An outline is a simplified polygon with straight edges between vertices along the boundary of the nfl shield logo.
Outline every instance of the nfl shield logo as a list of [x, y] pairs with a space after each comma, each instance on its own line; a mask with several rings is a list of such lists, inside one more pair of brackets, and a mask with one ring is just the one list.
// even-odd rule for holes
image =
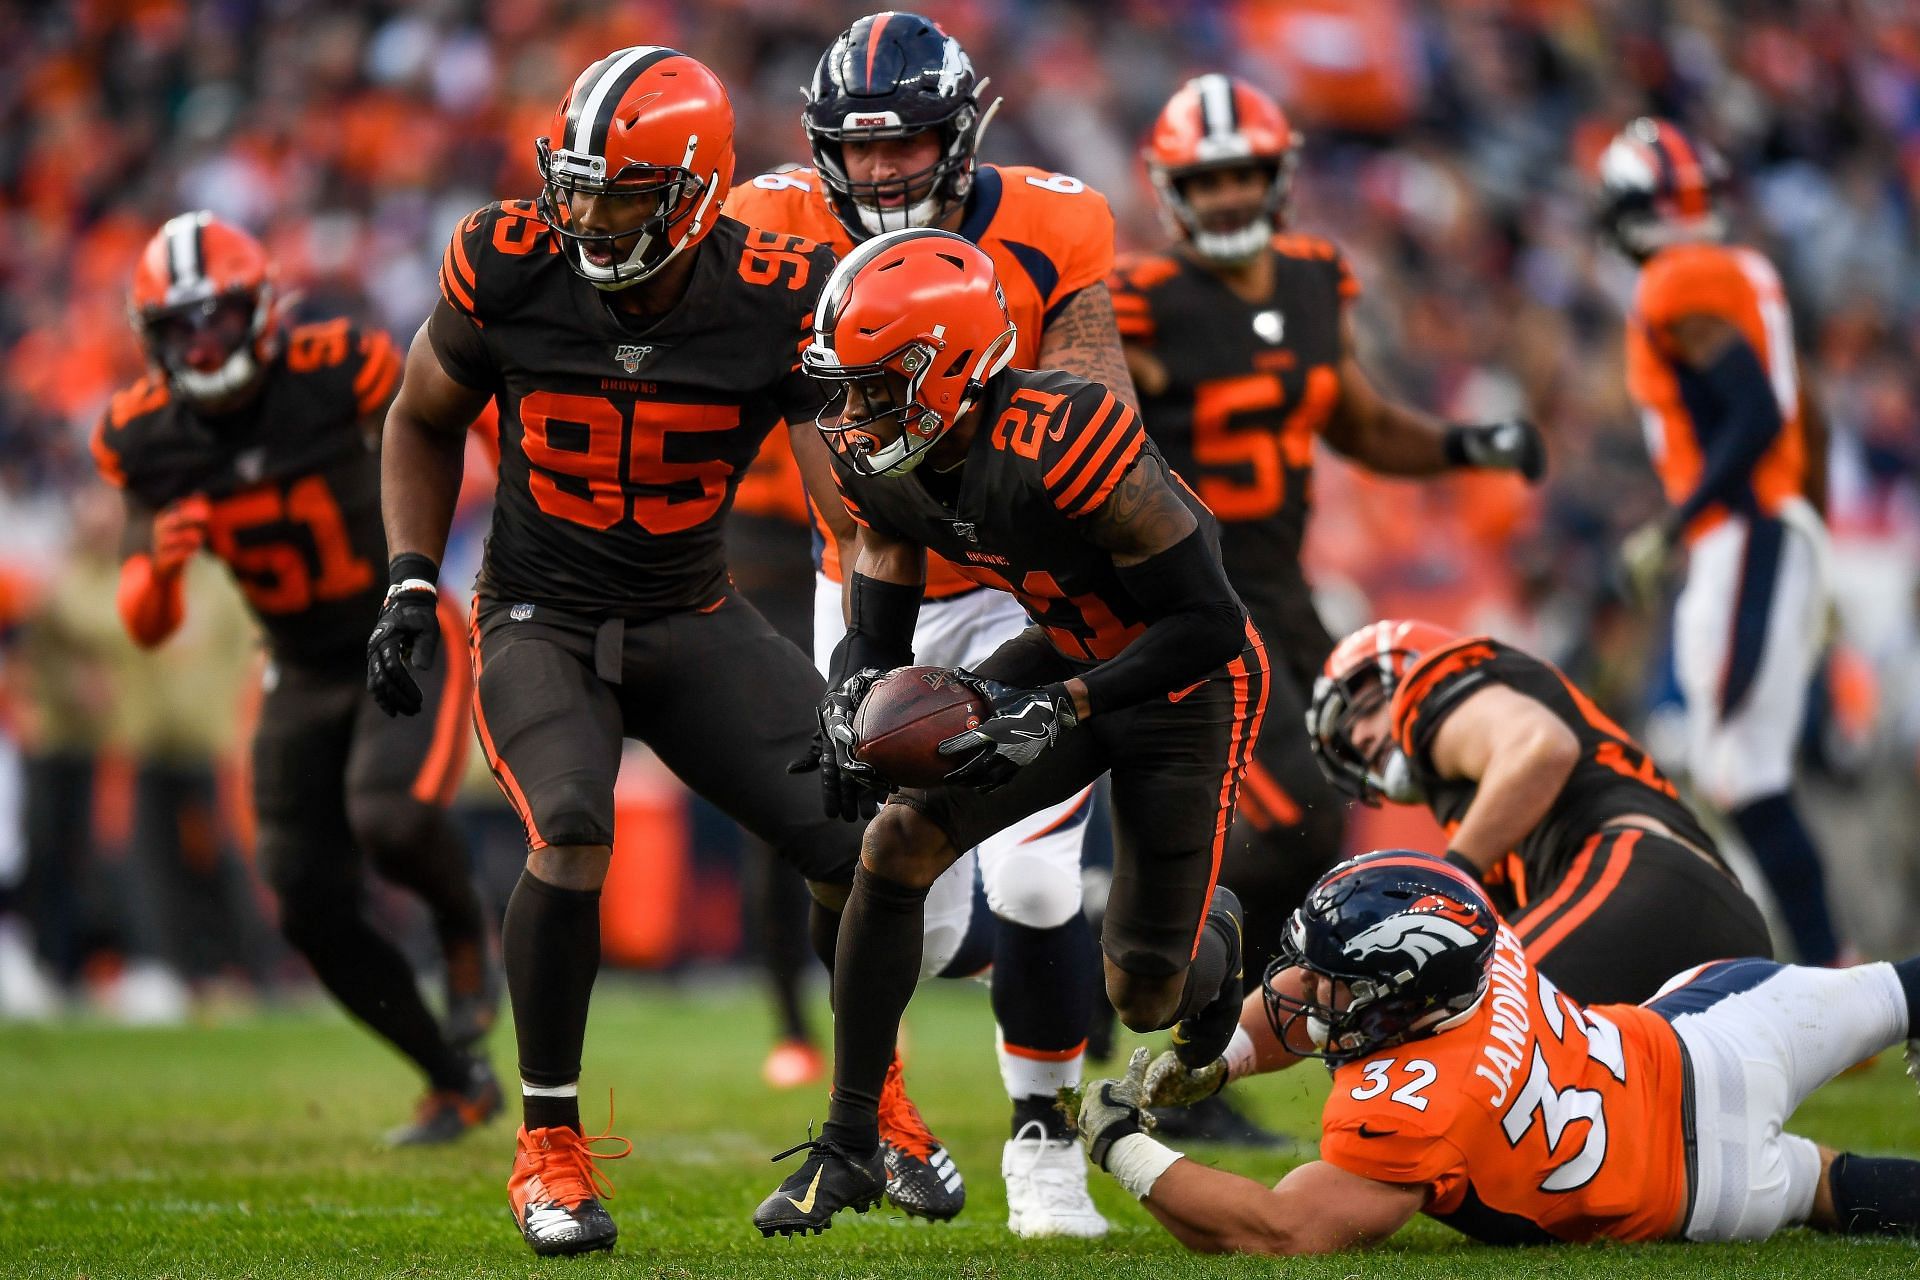
[[637, 373], [639, 365], [650, 353], [654, 348], [650, 345], [639, 345], [628, 344], [617, 346], [613, 357], [629, 374]]
[[513, 604], [510, 608], [509, 615], [512, 620], [519, 621], [525, 621], [532, 617], [535, 607], [529, 603], [522, 602]]

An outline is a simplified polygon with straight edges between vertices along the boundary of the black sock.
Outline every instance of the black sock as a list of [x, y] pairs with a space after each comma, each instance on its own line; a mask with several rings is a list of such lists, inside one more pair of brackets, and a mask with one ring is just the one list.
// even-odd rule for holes
[[1070, 1138], [1074, 1131], [1060, 1107], [1057, 1098], [1043, 1095], [1013, 1098], [1011, 1136], [1020, 1137], [1022, 1128], [1033, 1122], [1040, 1122], [1048, 1139], [1061, 1140]]
[[745, 882], [749, 928], [758, 944], [782, 1040], [811, 1042], [811, 1036], [801, 1001], [810, 955], [810, 895], [802, 878], [776, 856], [770, 845], [750, 839], [747, 853]]
[[1053, 1056], [1083, 1047], [1093, 1015], [1093, 985], [1089, 971], [1095, 960], [1090, 931], [1084, 917], [1076, 911], [1065, 924], [1044, 930], [1002, 920], [995, 921], [991, 1005], [1005, 1044]]
[[1830, 965], [1838, 959], [1839, 949], [1819, 855], [1790, 795], [1783, 792], [1744, 805], [1729, 814], [1765, 876], [1789, 929], [1800, 963], [1817, 966]]
[[1230, 890], [1222, 885], [1216, 886], [1202, 930], [1198, 949], [1189, 968], [1187, 981], [1180, 999], [1176, 1021], [1195, 1017], [1221, 997], [1230, 978], [1233, 984], [1232, 994], [1239, 991], [1241, 977], [1239, 969], [1241, 952], [1238, 923], [1239, 903]]
[[[507, 981], [515, 1021], [521, 1079], [528, 1084], [547, 1087], [577, 1085], [591, 994], [600, 959], [599, 890], [566, 890], [543, 881], [525, 870], [509, 900], [501, 935]], [[577, 1096], [551, 1097], [523, 1095], [528, 1130], [564, 1124], [580, 1130]]]
[[920, 968], [926, 887], [912, 887], [870, 872], [862, 865], [857, 868], [840, 931], [834, 971], [835, 1042], [834, 1087], [822, 1135], [857, 1155], [869, 1155], [878, 1148], [878, 1100], [894, 1050], [900, 1019], [915, 989]]
[[1920, 1038], [1920, 957], [1912, 957], [1906, 960], [1894, 963], [1893, 967], [1905, 994], [1909, 1019], [1907, 1035], [1911, 1038]]
[[831, 976], [834, 970], [838, 940], [844, 912], [831, 909], [815, 899], [810, 902], [808, 921], [808, 938], [811, 949]]
[[1830, 1185], [1840, 1234], [1920, 1235], [1920, 1161], [1896, 1158], [1872, 1158], [1844, 1152], [1836, 1157], [1830, 1172]]

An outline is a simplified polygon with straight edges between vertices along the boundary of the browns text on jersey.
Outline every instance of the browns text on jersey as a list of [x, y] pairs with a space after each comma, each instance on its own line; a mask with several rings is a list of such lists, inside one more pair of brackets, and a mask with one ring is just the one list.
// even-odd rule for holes
[[578, 283], [547, 228], [529, 202], [511, 201], [482, 208], [461, 223], [440, 272], [443, 300], [428, 324], [435, 352], [451, 377], [493, 392], [502, 412], [494, 531], [482, 570], [482, 589], [500, 599], [569, 607], [635, 619], [712, 604], [727, 586], [720, 522], [765, 435], [782, 418], [809, 419], [821, 399], [798, 365], [798, 352], [809, 340], [813, 304], [834, 260], [828, 250], [799, 237], [759, 231], [723, 216], [703, 245], [684, 298], [664, 318], [636, 326]]
[[363, 664], [365, 631], [379, 608], [387, 556], [379, 506], [379, 462], [361, 429], [362, 420], [384, 407], [400, 376], [400, 359], [388, 335], [339, 319], [292, 328], [283, 353], [266, 370], [259, 395], [243, 409], [220, 419], [198, 414], [173, 395], [164, 377], [151, 375], [113, 397], [92, 441], [100, 474], [153, 511], [198, 493], [209, 500], [208, 546], [231, 570], [264, 628], [275, 658], [305, 666], [354, 671]]

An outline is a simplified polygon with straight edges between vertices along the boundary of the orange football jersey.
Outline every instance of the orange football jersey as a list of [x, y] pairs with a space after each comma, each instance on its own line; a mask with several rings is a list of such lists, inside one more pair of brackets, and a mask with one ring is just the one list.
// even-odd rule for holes
[[[1748, 248], [1707, 243], [1670, 246], [1643, 264], [1627, 329], [1627, 372], [1629, 391], [1643, 413], [1649, 447], [1670, 502], [1680, 504], [1697, 488], [1704, 467], [1705, 445], [1716, 425], [1696, 421], [1689, 382], [1695, 376], [1668, 351], [1666, 327], [1685, 316], [1705, 314], [1719, 317], [1737, 328], [1753, 348], [1767, 374], [1783, 420], [1783, 430], [1754, 469], [1750, 483], [1761, 510], [1773, 514], [1789, 499], [1803, 494], [1807, 476], [1806, 444], [1790, 312], [1778, 274], [1763, 256]], [[1725, 508], [1717, 503], [1707, 508], [1688, 529], [1691, 538], [1725, 518]]]
[[1322, 1118], [1321, 1158], [1353, 1173], [1387, 1183], [1428, 1185], [1427, 1213], [1480, 1240], [1498, 1243], [1666, 1239], [1677, 1231], [1687, 1198], [1684, 1123], [1684, 1071], [1678, 1039], [1663, 1017], [1638, 1005], [1581, 1006], [1533, 969], [1514, 933], [1500, 926], [1487, 994], [1464, 1021], [1438, 1034], [1386, 1049], [1338, 1068]]
[[[979, 165], [965, 220], [957, 231], [990, 254], [1018, 334], [1013, 367], [1035, 369], [1047, 321], [1081, 289], [1104, 280], [1114, 263], [1114, 220], [1105, 198], [1076, 178], [1026, 166], [1001, 166]], [[763, 174], [732, 189], [723, 210], [755, 228], [813, 239], [842, 257], [853, 248], [853, 239], [829, 207], [822, 180], [812, 168]], [[929, 556], [927, 594], [933, 598], [977, 589], [977, 584], [937, 557]], [[821, 537], [821, 568], [832, 581], [842, 580], [837, 550], [831, 537]]]

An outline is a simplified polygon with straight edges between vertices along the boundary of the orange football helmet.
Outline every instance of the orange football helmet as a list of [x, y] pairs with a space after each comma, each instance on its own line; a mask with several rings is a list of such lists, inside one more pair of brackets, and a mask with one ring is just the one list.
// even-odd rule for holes
[[[645, 280], [710, 232], [731, 185], [734, 167], [734, 115], [725, 87], [707, 66], [676, 50], [654, 46], [635, 46], [617, 51], [591, 65], [578, 77], [556, 111], [550, 135], [536, 140], [537, 160], [543, 183], [539, 211], [565, 247], [564, 257], [575, 272], [602, 290], [621, 290]], [[594, 227], [585, 226], [576, 202], [610, 199], [616, 208], [645, 208], [644, 215]], [[633, 244], [623, 255], [616, 246], [627, 239]]]
[[[917, 467], [934, 444], [979, 401], [987, 385], [1012, 359], [1017, 337], [991, 257], [963, 237], [926, 227], [887, 232], [861, 243], [840, 262], [828, 280], [815, 310], [813, 341], [801, 356], [806, 372], [835, 391], [816, 420], [829, 443], [865, 475], [903, 475]], [[890, 439], [875, 428], [892, 418], [898, 431]]]
[[1463, 638], [1446, 628], [1418, 620], [1379, 620], [1346, 636], [1328, 657], [1316, 682], [1306, 719], [1312, 751], [1326, 776], [1340, 790], [1368, 804], [1377, 804], [1380, 796], [1402, 801], [1413, 799], [1404, 760], [1397, 751], [1362, 751], [1351, 738], [1354, 725], [1391, 701], [1402, 681], [1424, 657]]
[[1712, 147], [1691, 137], [1669, 121], [1643, 116], [1630, 122], [1609, 144], [1598, 163], [1602, 193], [1600, 222], [1607, 235], [1628, 257], [1641, 261], [1670, 244], [1694, 240], [1717, 240], [1725, 234], [1725, 220], [1715, 204], [1727, 185], [1728, 171], [1724, 161]]
[[[1156, 120], [1143, 153], [1165, 220], [1174, 235], [1187, 237], [1202, 256], [1221, 262], [1243, 261], [1261, 251], [1286, 219], [1299, 141], [1281, 108], [1271, 97], [1244, 80], [1215, 73], [1190, 79], [1169, 99]], [[1179, 185], [1184, 179], [1206, 170], [1251, 167], [1265, 168], [1271, 175], [1267, 193], [1258, 211], [1237, 227], [1208, 227], [1195, 212]]]
[[225, 402], [251, 386], [277, 352], [280, 334], [273, 284], [273, 270], [263, 246], [247, 233], [203, 210], [174, 216], [148, 241], [136, 264], [129, 295], [129, 316], [150, 362], [184, 400], [202, 404]]

